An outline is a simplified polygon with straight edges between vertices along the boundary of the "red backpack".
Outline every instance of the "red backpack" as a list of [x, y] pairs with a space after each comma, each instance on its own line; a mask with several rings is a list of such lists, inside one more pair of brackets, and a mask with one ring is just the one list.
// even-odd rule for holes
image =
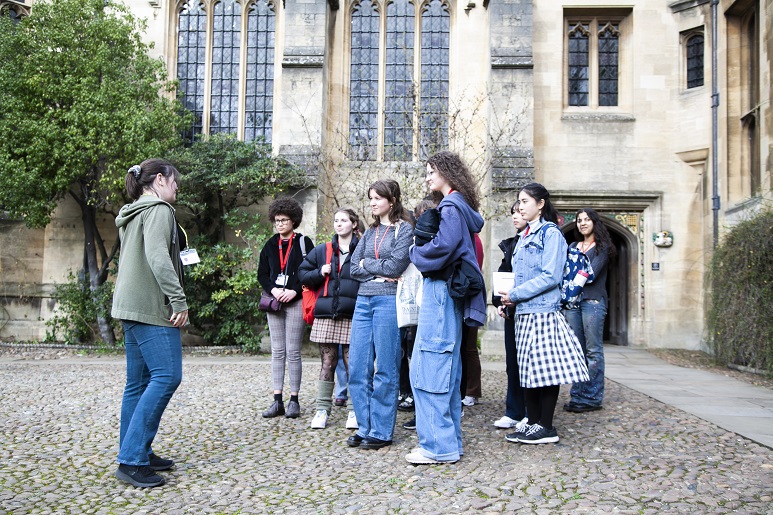
[[[302, 299], [303, 319], [307, 324], [312, 325], [314, 321], [314, 312], [317, 300], [320, 294], [320, 291], [323, 290], [322, 296], [327, 296], [328, 286], [330, 275], [329, 273], [325, 280], [324, 286], [316, 290], [312, 290], [303, 285], [302, 290]], [[326, 264], [331, 264], [332, 260], [332, 243], [328, 242], [326, 245]]]

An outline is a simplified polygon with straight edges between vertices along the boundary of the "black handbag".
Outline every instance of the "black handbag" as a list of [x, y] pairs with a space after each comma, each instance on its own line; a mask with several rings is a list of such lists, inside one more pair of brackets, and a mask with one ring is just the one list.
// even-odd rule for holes
[[283, 304], [277, 300], [274, 296], [266, 292], [262, 292], [258, 307], [260, 311], [267, 312], [277, 312], [281, 310], [283, 306]]

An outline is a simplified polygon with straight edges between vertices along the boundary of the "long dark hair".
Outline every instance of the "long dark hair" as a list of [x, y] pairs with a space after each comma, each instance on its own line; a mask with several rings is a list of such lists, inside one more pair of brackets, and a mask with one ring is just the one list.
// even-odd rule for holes
[[[582, 208], [577, 211], [575, 215], [575, 229], [577, 229], [577, 217], [584, 212], [593, 223], [593, 234], [597, 249], [599, 253], [606, 250], [610, 259], [617, 255], [617, 250], [613, 243], [610, 235], [606, 227], [598, 213], [593, 208]], [[574, 231], [579, 234], [579, 239], [576, 241], [582, 241], [583, 237], [578, 230]]]
[[[410, 223], [411, 219], [401, 202], [401, 193], [398, 181], [388, 179], [378, 180], [371, 184], [367, 191], [369, 197], [372, 190], [381, 197], [388, 199], [392, 205], [389, 212], [389, 219], [392, 224], [402, 220]], [[374, 215], [374, 222], [370, 225], [374, 228], [378, 227], [380, 223], [380, 218]]]
[[558, 224], [558, 213], [552, 204], [549, 198], [549, 193], [547, 189], [539, 183], [533, 182], [522, 187], [520, 191], [524, 192], [537, 201], [543, 200], [545, 201], [541, 215], [545, 220]]
[[132, 200], [136, 200], [144, 193], [145, 189], [152, 189], [155, 179], [159, 173], [167, 179], [173, 177], [179, 184], [180, 176], [180, 172], [169, 162], [165, 160], [157, 158], [152, 158], [144, 161], [138, 165], [133, 165], [127, 172], [125, 183], [127, 194]]
[[449, 184], [451, 188], [462, 194], [462, 195], [473, 210], [477, 211], [480, 206], [479, 196], [475, 182], [468, 168], [457, 154], [449, 151], [441, 151], [429, 158], [427, 162], [435, 172], [440, 174]]

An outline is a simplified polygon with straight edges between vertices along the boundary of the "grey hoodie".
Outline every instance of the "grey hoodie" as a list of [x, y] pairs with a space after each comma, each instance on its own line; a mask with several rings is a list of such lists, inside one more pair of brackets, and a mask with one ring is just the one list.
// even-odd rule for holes
[[116, 220], [121, 242], [118, 273], [114, 294], [112, 312], [114, 318], [161, 326], [174, 326], [169, 320], [173, 313], [177, 313], [188, 309], [182, 285], [182, 264], [179, 257], [180, 248], [173, 206], [154, 196], [144, 195], [132, 203], [122, 207]]

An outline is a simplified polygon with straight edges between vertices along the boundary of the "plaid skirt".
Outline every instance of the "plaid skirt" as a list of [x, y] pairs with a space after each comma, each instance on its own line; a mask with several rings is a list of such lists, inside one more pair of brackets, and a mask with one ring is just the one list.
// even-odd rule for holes
[[342, 318], [338, 319], [324, 318], [314, 319], [310, 336], [311, 341], [317, 343], [326, 343], [349, 344], [352, 322], [352, 318]]
[[516, 322], [516, 343], [520, 382], [522, 387], [533, 388], [564, 384], [569, 384], [588, 381], [589, 377], [585, 358], [579, 341], [561, 311], [518, 315]]

